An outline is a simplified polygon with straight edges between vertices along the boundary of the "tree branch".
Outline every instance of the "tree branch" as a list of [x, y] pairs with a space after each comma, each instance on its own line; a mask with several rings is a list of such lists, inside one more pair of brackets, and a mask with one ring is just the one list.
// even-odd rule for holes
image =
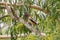
[[[46, 10], [42, 10], [44, 9], [40, 8], [40, 6], [31, 5], [27, 5], [29, 9], [30, 8], [33, 8], [37, 10], [42, 11], [47, 14], [49, 12]], [[9, 3], [6, 3], [0, 2], [0, 5], [4, 5], [2, 6], [6, 8], [5, 5], [7, 4], [9, 7], [11, 4]], [[16, 7], [17, 6], [22, 6], [24, 4], [20, 3], [22, 4], [18, 4], [16, 3]], [[15, 4], [13, 4], [11, 5], [14, 6]]]
[[[11, 35], [0, 35], [0, 39], [5, 39], [3, 38], [7, 39], [5, 38], [11, 38]], [[18, 38], [21, 37], [25, 37], [27, 35], [18, 34], [17, 36]]]
[[9, 17], [9, 15], [2, 15], [4, 16], [0, 16], [0, 20], [1, 19], [5, 17]]
[[33, 8], [38, 10], [41, 11], [42, 11], [47, 14], [48, 13], [47, 10], [43, 10], [43, 9], [39, 7], [41, 6], [29, 5], [28, 5], [29, 8]]

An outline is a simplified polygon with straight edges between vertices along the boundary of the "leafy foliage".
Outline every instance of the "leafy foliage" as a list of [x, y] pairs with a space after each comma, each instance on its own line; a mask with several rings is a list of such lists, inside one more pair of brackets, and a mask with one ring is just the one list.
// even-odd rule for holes
[[[31, 32], [30, 30], [26, 28], [25, 25], [15, 20], [15, 21], [10, 18], [10, 17], [5, 17], [2, 19], [3, 22], [9, 25], [9, 23], [11, 23], [12, 22], [13, 26], [10, 29], [9, 31], [10, 31], [10, 34], [11, 34], [11, 40], [15, 39], [16, 40], [16, 39], [19, 39], [20, 40], [21, 39], [21, 40], [60, 40], [60, 29], [59, 29], [60, 28], [60, 21], [58, 21], [58, 18], [60, 19], [60, 1], [59, 0], [45, 0], [44, 2], [43, 0], [25, 0], [23, 1], [24, 2], [24, 5], [17, 7], [18, 10], [19, 10], [20, 14], [18, 16], [23, 17], [24, 14], [24, 12], [28, 12], [32, 17], [38, 23], [38, 25], [41, 32], [43, 32], [46, 33], [46, 37], [40, 37], [36, 35], [32, 35], [32, 34], [30, 34]], [[43, 11], [40, 11], [36, 9], [33, 9], [33, 8], [29, 8], [28, 5], [32, 4], [31, 5], [36, 5], [40, 7], [43, 9]], [[21, 33], [27, 33], [27, 36], [26, 37], [17, 38], [17, 34], [21, 34]], [[49, 12], [46, 14], [44, 13], [44, 10], [47, 10]], [[0, 14], [2, 14], [2, 11], [0, 11]], [[22, 1], [22, 0], [19, 1]], [[15, 35], [15, 38], [14, 38]], [[35, 26], [33, 25], [33, 26]], [[1, 10], [1, 9], [0, 9]], [[44, 14], [45, 14], [45, 15]], [[28, 22], [28, 21], [27, 21]], [[16, 39], [15, 38], [16, 38]]]

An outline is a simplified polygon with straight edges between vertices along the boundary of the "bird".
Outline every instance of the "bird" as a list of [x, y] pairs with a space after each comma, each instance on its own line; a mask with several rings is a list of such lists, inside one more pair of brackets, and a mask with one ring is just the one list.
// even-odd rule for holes
[[24, 16], [27, 21], [29, 22], [29, 20], [31, 24], [36, 25], [38, 24], [33, 20], [33, 19], [31, 15], [26, 12], [24, 12]]
[[35, 22], [31, 15], [27, 12], [24, 12], [24, 16], [23, 16], [28, 23], [29, 24], [33, 26], [37, 26], [36, 29], [39, 30], [38, 25], [36, 22], [36, 20]]

